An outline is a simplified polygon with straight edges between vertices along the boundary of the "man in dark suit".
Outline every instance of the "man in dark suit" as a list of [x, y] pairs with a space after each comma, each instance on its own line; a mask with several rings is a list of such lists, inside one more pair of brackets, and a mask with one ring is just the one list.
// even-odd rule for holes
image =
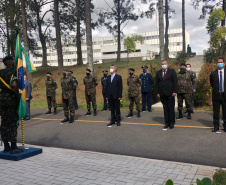
[[213, 123], [214, 127], [212, 131], [213, 132], [217, 132], [215, 131], [219, 130], [219, 120], [220, 106], [222, 106], [223, 120], [224, 131], [226, 132], [226, 93], [224, 92], [226, 89], [226, 85], [225, 81], [226, 77], [226, 72], [224, 60], [223, 58], [218, 58], [217, 67], [219, 68], [214, 71], [211, 72], [210, 77], [210, 83], [212, 87], [212, 94], [213, 112]]
[[30, 120], [30, 102], [32, 98], [31, 94], [32, 90], [32, 86], [30, 82], [28, 80], [27, 82], [27, 77], [28, 76], [24, 75], [24, 80], [26, 92], [26, 114], [24, 118], [24, 120]]
[[117, 126], [120, 126], [121, 117], [120, 114], [120, 101], [122, 98], [122, 80], [121, 76], [116, 74], [117, 68], [116, 66], [112, 64], [110, 68], [110, 73], [112, 74], [107, 77], [106, 88], [106, 98], [108, 101], [110, 106], [111, 112], [111, 122], [106, 126], [109, 126], [115, 124], [115, 122], [117, 122]]
[[156, 79], [157, 95], [160, 99], [163, 105], [165, 122], [165, 128], [171, 127], [169, 128], [172, 129], [174, 128], [175, 120], [175, 97], [177, 93], [178, 89], [178, 84], [177, 75], [174, 69], [172, 69], [168, 68], [168, 64], [166, 60], [162, 61], [162, 69], [157, 72], [156, 75]]
[[148, 68], [147, 66], [142, 66], [143, 72], [143, 74], [140, 74], [140, 78], [142, 82], [141, 90], [142, 94], [142, 112], [145, 112], [146, 108], [146, 104], [147, 104], [147, 108], [149, 112], [151, 112], [151, 108], [152, 104], [151, 99], [151, 84], [155, 83], [154, 82], [154, 80], [151, 74], [146, 72]]

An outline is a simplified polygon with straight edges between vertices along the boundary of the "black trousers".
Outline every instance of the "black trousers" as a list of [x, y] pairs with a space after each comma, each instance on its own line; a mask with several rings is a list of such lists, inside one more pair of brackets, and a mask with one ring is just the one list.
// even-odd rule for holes
[[163, 105], [164, 113], [165, 125], [167, 126], [176, 124], [175, 123], [175, 97], [173, 96], [160, 96], [160, 99]]
[[111, 122], [113, 123], [118, 122], [116, 123], [120, 122], [121, 118], [120, 109], [120, 101], [117, 99], [109, 98], [111, 99], [108, 99], [109, 104], [111, 109]]
[[105, 93], [102, 93], [104, 101], [104, 103], [103, 110], [107, 110], [107, 108], [110, 108], [109, 102], [108, 104], [106, 99], [107, 97]]
[[224, 122], [223, 126], [226, 127], [226, 101], [224, 97], [224, 95], [219, 95], [219, 99], [216, 101], [217, 100], [213, 100], [213, 121], [214, 127], [219, 127], [219, 118], [220, 110], [220, 106], [222, 106], [223, 122]]

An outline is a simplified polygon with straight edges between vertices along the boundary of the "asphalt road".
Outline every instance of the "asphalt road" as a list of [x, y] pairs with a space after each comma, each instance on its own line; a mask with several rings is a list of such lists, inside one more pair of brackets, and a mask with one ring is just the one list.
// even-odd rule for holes
[[[64, 118], [62, 109], [57, 115], [45, 115], [46, 110], [40, 109], [38, 110], [31, 110], [32, 114], [32, 119], [24, 122], [25, 132], [25, 143], [30, 144], [53, 147], [66, 148], [80, 150], [94, 151], [108, 153], [142, 157], [156, 159], [206, 165], [221, 167], [226, 167], [226, 134], [222, 129], [220, 134], [212, 133], [212, 114], [208, 113], [198, 113], [192, 114], [192, 120], [183, 119], [177, 121], [174, 129], [162, 130], [164, 121], [162, 111], [147, 112], [141, 113], [141, 118], [137, 118], [136, 115], [132, 118], [126, 118], [127, 111], [122, 111], [122, 125], [118, 128], [115, 124], [111, 127], [105, 126], [109, 123], [110, 111], [103, 112], [99, 111], [97, 116], [84, 116], [86, 110], [78, 110], [75, 117], [76, 121], [72, 124], [67, 123], [61, 124], [60, 121]], [[18, 142], [21, 142], [21, 131], [18, 129]]]

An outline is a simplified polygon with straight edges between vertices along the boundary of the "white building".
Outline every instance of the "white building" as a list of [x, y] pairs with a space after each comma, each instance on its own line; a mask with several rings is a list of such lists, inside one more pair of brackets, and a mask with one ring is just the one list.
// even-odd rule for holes
[[[141, 35], [144, 39], [144, 44], [136, 43], [136, 52], [130, 54], [129, 56], [130, 60], [137, 60], [135, 61], [144, 60], [148, 60], [152, 59], [159, 54], [159, 32], [150, 32], [138, 33], [135, 35]], [[93, 38], [93, 55], [95, 63], [102, 63], [115, 61], [117, 57], [117, 41], [114, 36], [110, 36], [104, 37]], [[182, 51], [183, 46], [182, 45], [182, 29], [173, 29], [169, 31], [169, 58], [175, 58], [178, 51]], [[69, 46], [67, 47], [63, 47], [64, 66], [68, 66], [77, 64], [77, 50], [76, 46]], [[53, 66], [58, 66], [57, 57], [57, 53], [56, 49], [52, 46], [47, 46], [47, 55], [48, 65]], [[86, 64], [87, 62], [87, 50], [86, 43], [83, 41], [82, 46], [83, 63]], [[123, 41], [124, 41], [122, 38], [121, 45], [121, 60], [127, 60], [127, 54], [124, 48]], [[33, 57], [33, 62], [35, 67], [41, 66], [42, 62], [42, 57]], [[186, 30], [185, 34], [186, 38], [186, 47], [190, 42], [190, 35]], [[36, 52], [42, 53], [41, 46], [42, 45], [38, 45]], [[128, 34], [124, 36], [126, 37], [131, 36], [135, 34]]]

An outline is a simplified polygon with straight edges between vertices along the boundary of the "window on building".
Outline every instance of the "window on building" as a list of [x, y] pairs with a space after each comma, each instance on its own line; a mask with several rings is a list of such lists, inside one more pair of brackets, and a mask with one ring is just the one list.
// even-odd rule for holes
[[103, 41], [103, 44], [112, 44], [113, 42], [113, 40], [107, 40]]

